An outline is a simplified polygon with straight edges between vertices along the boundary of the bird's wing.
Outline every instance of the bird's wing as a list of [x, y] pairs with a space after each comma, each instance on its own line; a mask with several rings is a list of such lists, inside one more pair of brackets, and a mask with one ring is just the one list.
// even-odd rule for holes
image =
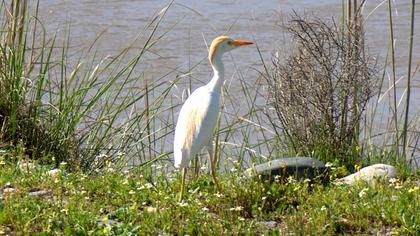
[[194, 137], [197, 133], [201, 126], [205, 118], [208, 108], [207, 110], [206, 102], [203, 102], [202, 98], [197, 98], [192, 95], [187, 100], [181, 110], [178, 119], [175, 135], [175, 142], [177, 147], [186, 150], [190, 150], [194, 141]]

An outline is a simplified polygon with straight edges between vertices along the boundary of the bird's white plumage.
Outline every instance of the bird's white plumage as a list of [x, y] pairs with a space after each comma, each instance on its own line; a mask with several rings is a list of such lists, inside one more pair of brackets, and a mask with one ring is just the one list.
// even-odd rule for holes
[[175, 131], [174, 148], [175, 167], [187, 167], [191, 157], [198, 153], [202, 148], [210, 143], [217, 121], [219, 109], [219, 99], [220, 95], [217, 91], [213, 91], [209, 86], [202, 86], [193, 92], [188, 98], [181, 109]]
[[221, 59], [223, 54], [240, 46], [252, 44], [251, 42], [240, 40], [233, 40], [226, 36], [218, 36], [212, 43], [209, 50], [209, 59], [213, 69], [214, 75], [209, 83], [195, 90], [187, 99], [181, 109], [178, 119], [175, 131], [174, 144], [174, 152], [175, 168], [183, 168], [180, 196], [180, 202], [182, 199], [185, 182], [186, 171], [190, 161], [203, 147], [207, 146], [210, 154], [210, 161], [211, 173], [214, 181], [217, 186], [217, 181], [215, 175], [215, 161], [211, 160], [212, 156], [212, 138], [218, 118], [221, 88], [224, 80], [224, 67]]

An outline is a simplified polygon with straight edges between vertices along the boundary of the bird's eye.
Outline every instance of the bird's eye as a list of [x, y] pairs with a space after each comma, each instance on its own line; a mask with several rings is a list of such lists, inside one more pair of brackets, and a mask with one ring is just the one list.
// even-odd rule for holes
[[228, 45], [232, 45], [232, 41], [228, 41], [227, 43]]

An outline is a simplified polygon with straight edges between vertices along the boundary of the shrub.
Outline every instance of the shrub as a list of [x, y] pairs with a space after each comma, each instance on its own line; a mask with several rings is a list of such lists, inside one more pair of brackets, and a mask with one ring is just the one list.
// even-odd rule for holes
[[373, 94], [377, 78], [374, 61], [365, 55], [363, 33], [360, 22], [360, 17], [348, 26], [347, 33], [340, 30], [334, 22], [329, 22], [319, 19], [304, 19], [295, 13], [285, 27], [293, 39], [292, 52], [282, 60], [278, 57], [274, 59], [271, 68], [266, 75], [270, 89], [269, 104], [275, 112], [267, 114], [275, 131], [285, 135], [287, 143], [291, 146], [296, 153], [317, 156], [328, 161], [338, 157], [347, 158], [346, 162], [358, 152], [359, 124], [362, 118], [365, 106]]

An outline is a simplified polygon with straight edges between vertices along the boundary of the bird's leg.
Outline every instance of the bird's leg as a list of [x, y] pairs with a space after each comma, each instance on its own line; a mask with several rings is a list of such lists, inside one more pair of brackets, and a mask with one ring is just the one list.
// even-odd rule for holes
[[183, 196], [184, 195], [185, 181], [187, 172], [187, 168], [185, 167], [183, 167], [182, 170], [182, 176], [181, 189], [179, 197], [179, 202], [182, 202]]
[[210, 169], [211, 175], [218, 191], [220, 191], [220, 187], [218, 181], [216, 177], [216, 173], [215, 164], [214, 160], [215, 158], [213, 154], [213, 143], [211, 140], [207, 147], [207, 150], [209, 154]]
[[194, 160], [194, 178], [197, 179], [199, 174], [200, 166], [199, 168], [200, 163], [199, 156], [200, 155], [196, 154]]

